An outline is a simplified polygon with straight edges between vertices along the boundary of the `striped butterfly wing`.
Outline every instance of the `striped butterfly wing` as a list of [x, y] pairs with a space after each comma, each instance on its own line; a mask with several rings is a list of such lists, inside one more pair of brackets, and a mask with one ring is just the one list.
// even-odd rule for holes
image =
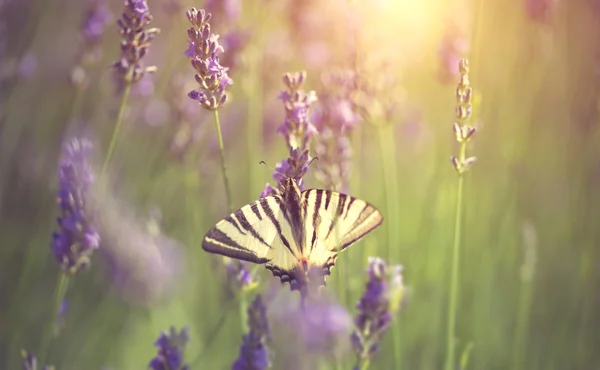
[[304, 191], [302, 195], [306, 206], [305, 235], [304, 247], [308, 256], [311, 265], [321, 268], [324, 275], [329, 275], [336, 261], [338, 253], [342, 251], [362, 238], [367, 234], [381, 225], [383, 218], [379, 210], [372, 205], [360, 199], [341, 193], [319, 189], [310, 189]]
[[283, 200], [280, 195], [264, 197], [239, 209], [220, 221], [208, 231], [203, 240], [202, 247], [205, 251], [253, 263], [263, 264], [277, 276], [286, 276], [286, 272], [294, 270], [298, 262], [293, 252], [293, 240], [289, 223], [285, 219], [282, 207]]

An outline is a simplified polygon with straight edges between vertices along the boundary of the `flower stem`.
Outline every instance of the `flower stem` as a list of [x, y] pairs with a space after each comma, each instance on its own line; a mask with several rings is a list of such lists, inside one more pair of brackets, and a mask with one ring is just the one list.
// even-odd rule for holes
[[[398, 233], [399, 229], [396, 225], [400, 223], [398, 191], [398, 167], [394, 133], [394, 125], [385, 122], [378, 128], [379, 134], [379, 143], [381, 151], [381, 159], [383, 164], [384, 186], [384, 191], [386, 203], [386, 210], [388, 214], [389, 224], [395, 226], [388, 226], [388, 238], [387, 242], [388, 248], [387, 260], [392, 260], [396, 263], [400, 260], [399, 240]], [[394, 350], [394, 369], [401, 370], [401, 365], [402, 349], [400, 341], [401, 336], [399, 323], [397, 321], [393, 326], [392, 331], [392, 335]]]
[[69, 277], [64, 271], [60, 271], [54, 293], [54, 297], [52, 309], [52, 313], [42, 340], [42, 343], [40, 347], [40, 358], [41, 363], [47, 363], [49, 351], [56, 323], [56, 320], [59, 314], [61, 306], [67, 291], [69, 283]]
[[513, 369], [518, 370], [523, 369], [524, 365], [523, 357], [524, 353], [523, 349], [525, 345], [527, 337], [527, 329], [529, 324], [530, 310], [532, 299], [532, 290], [530, 281], [522, 280], [519, 298], [517, 322], [517, 326], [513, 348]]
[[[451, 279], [450, 280], [450, 301], [448, 309], [447, 326], [447, 341], [445, 370], [453, 370], [455, 366], [455, 336], [456, 316], [458, 292], [458, 279], [461, 233], [464, 178], [463, 173], [459, 173], [458, 178], [457, 197], [454, 236], [452, 252]], [[459, 163], [463, 163], [466, 156], [466, 142], [462, 142], [460, 146]]]
[[228, 207], [228, 212], [233, 212], [233, 208], [232, 204], [231, 195], [228, 178], [226, 170], [226, 166], [224, 152], [224, 147], [218, 110], [214, 110], [215, 125], [216, 129], [219, 148], [220, 157], [222, 173], [225, 189]]
[[109, 163], [113, 153], [122, 122], [123, 115], [128, 98], [131, 88], [131, 83], [126, 82], [121, 101], [118, 111], [116, 120], [107, 152], [102, 168], [100, 175], [101, 178], [103, 178], [106, 172]]

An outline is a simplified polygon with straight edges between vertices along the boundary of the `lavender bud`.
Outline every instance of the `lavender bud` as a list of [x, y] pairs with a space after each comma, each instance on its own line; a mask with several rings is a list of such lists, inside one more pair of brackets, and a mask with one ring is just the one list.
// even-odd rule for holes
[[271, 367], [268, 350], [266, 344], [271, 341], [271, 330], [266, 315], [266, 308], [263, 302], [261, 295], [257, 295], [252, 304], [248, 310], [248, 324], [250, 331], [243, 338], [243, 342], [240, 348], [238, 359], [232, 364], [232, 370], [263, 370]]
[[188, 335], [189, 329], [188, 327], [183, 328], [178, 334], [174, 327], [171, 327], [169, 332], [162, 332], [154, 345], [160, 348], [155, 358], [152, 359], [148, 366], [151, 370], [189, 370], [189, 366], [184, 364], [184, 353], [185, 347], [190, 340]]
[[92, 143], [86, 139], [73, 138], [65, 144], [59, 168], [59, 177], [58, 204], [62, 214], [58, 217], [59, 230], [53, 234], [52, 250], [62, 269], [66, 272], [73, 274], [84, 268], [89, 264], [92, 253], [99, 247], [100, 237], [88, 216], [88, 210], [87, 206], [90, 189], [94, 181], [94, 176], [88, 161], [92, 148]]

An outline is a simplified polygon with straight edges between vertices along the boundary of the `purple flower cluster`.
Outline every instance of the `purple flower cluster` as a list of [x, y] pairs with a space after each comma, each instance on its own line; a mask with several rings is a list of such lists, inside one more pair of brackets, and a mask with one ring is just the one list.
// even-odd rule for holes
[[[316, 158], [309, 156], [309, 148], [310, 140], [317, 131], [310, 118], [310, 107], [318, 100], [314, 91], [305, 92], [301, 88], [306, 78], [306, 72], [286, 73], [283, 77], [283, 81], [287, 89], [281, 92], [279, 97], [283, 102], [286, 115], [284, 123], [280, 126], [278, 130], [284, 137], [290, 153], [289, 157], [276, 165], [276, 170], [273, 174], [274, 179], [279, 185], [286, 178], [294, 178], [302, 190], [303, 184], [302, 178], [308, 171], [309, 164]], [[274, 190], [268, 183], [261, 194], [261, 197], [274, 193]]]
[[[38, 370], [38, 365], [36, 357], [31, 353], [24, 351], [22, 351], [23, 363], [23, 370]], [[54, 370], [55, 368], [54, 366], [46, 365], [39, 369], [40, 370]]]
[[227, 273], [228, 273], [229, 280], [242, 289], [249, 289], [255, 286], [257, 282], [254, 277], [251, 273], [247, 266], [246, 262], [239, 260], [229, 260], [226, 264]]
[[469, 52], [470, 48], [469, 41], [465, 38], [464, 33], [456, 24], [449, 25], [444, 34], [438, 51], [440, 65], [439, 74], [439, 79], [444, 85], [453, 82], [458, 76], [456, 69], [456, 67], [461, 57]]
[[389, 327], [394, 314], [398, 307], [403, 295], [402, 266], [388, 266], [381, 258], [370, 257], [367, 272], [369, 277], [364, 294], [357, 304], [358, 313], [355, 319], [356, 330], [351, 336], [351, 343], [360, 360], [370, 359], [377, 351], [383, 336]]
[[88, 265], [92, 254], [99, 246], [100, 236], [90, 221], [86, 207], [90, 188], [94, 181], [94, 176], [88, 161], [92, 148], [92, 143], [86, 139], [73, 138], [65, 144], [59, 168], [59, 189], [57, 193], [58, 203], [61, 213], [58, 219], [59, 230], [53, 234], [52, 251], [64, 271], [74, 274]]
[[184, 353], [185, 347], [190, 340], [188, 334], [189, 328], [185, 327], [178, 333], [174, 327], [171, 327], [168, 333], [163, 331], [155, 343], [155, 346], [159, 347], [157, 356], [152, 359], [148, 366], [151, 370], [188, 370], [191, 368], [188, 365], [184, 364]]
[[128, 83], [135, 83], [142, 79], [148, 73], [156, 72], [156, 66], [146, 67], [143, 66], [142, 59], [147, 53], [151, 42], [160, 31], [158, 28], [145, 29], [153, 18], [151, 14], [146, 0], [125, 0], [125, 9], [117, 23], [120, 28], [120, 34], [122, 38], [121, 45], [121, 58], [117, 62], [113, 63], [113, 67], [121, 81]]
[[102, 55], [100, 46], [105, 27], [111, 21], [113, 16], [108, 7], [105, 0], [95, 0], [87, 11], [81, 29], [81, 33], [80, 37], [81, 47], [79, 51], [77, 63], [71, 73], [71, 82], [76, 86], [82, 88], [88, 87], [90, 82], [87, 75], [86, 68], [95, 64], [100, 60]]
[[311, 138], [317, 131], [310, 119], [310, 109], [313, 103], [317, 102], [317, 97], [314, 91], [305, 92], [301, 88], [307, 76], [306, 71], [294, 73], [287, 73], [282, 77], [287, 90], [281, 92], [279, 96], [283, 103], [286, 115], [284, 123], [280, 126], [279, 131], [285, 138], [288, 146], [290, 150], [298, 149], [302, 152], [309, 149], [309, 143]]
[[212, 33], [209, 22], [211, 18], [211, 13], [207, 13], [204, 9], [197, 10], [194, 7], [186, 12], [188, 19], [192, 25], [188, 30], [188, 48], [185, 52], [186, 56], [191, 59], [191, 64], [196, 71], [195, 78], [201, 89], [191, 91], [188, 95], [191, 99], [198, 101], [206, 110], [216, 110], [222, 107], [227, 100], [226, 88], [233, 84], [233, 80], [227, 75], [228, 68], [221, 66], [219, 56], [224, 50], [219, 41], [219, 35]]
[[232, 370], [262, 370], [270, 367], [269, 354], [266, 345], [271, 339], [271, 333], [269, 324], [266, 315], [266, 308], [263, 302], [261, 295], [257, 295], [252, 304], [248, 310], [248, 325], [250, 329], [249, 333], [244, 335], [238, 358], [232, 365]]
[[95, 45], [100, 42], [104, 29], [112, 18], [112, 14], [106, 3], [106, 0], [95, 0], [87, 12], [82, 26], [82, 30], [84, 45], [88, 45], [92, 44]]
[[319, 109], [315, 112], [314, 119], [316, 127], [320, 134], [317, 139], [317, 144], [315, 148], [315, 155], [320, 159], [316, 166], [316, 178], [324, 184], [326, 188], [341, 191], [347, 191], [349, 184], [350, 168], [352, 152], [349, 135], [352, 130], [361, 119], [354, 106], [351, 97], [357, 83], [357, 74], [349, 70], [334, 70], [323, 75], [322, 79], [325, 93], [321, 94]]

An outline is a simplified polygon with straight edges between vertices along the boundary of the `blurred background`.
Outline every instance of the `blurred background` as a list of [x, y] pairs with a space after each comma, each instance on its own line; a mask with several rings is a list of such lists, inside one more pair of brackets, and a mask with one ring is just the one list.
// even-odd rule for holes
[[[279, 94], [285, 87], [281, 79], [285, 72], [307, 71], [303, 90], [314, 90], [319, 98], [314, 107], [316, 133], [311, 154], [322, 156], [305, 178], [306, 187], [337, 188], [375, 204], [384, 213], [384, 225], [340, 255], [324, 292], [344, 308], [340, 316], [353, 317], [366, 283], [367, 257], [377, 255], [392, 265], [402, 264], [407, 295], [369, 368], [378, 369], [441, 369], [444, 364], [457, 178], [448, 158], [459, 153], [453, 131], [459, 58], [469, 57], [474, 103], [471, 122], [478, 130], [467, 151], [478, 160], [465, 176], [463, 232], [460, 257], [456, 343], [457, 369], [599, 369], [600, 289], [600, 75], [600, 2], [595, 0], [419, 1], [393, 0], [240, 0], [206, 1], [148, 0], [153, 26], [161, 29], [142, 60], [158, 69], [133, 85], [123, 112], [123, 122], [108, 172], [110, 190], [98, 196], [101, 242], [88, 267], [71, 278], [47, 361], [60, 369], [145, 369], [158, 350], [153, 344], [163, 329], [190, 327], [185, 359], [195, 369], [227, 369], [236, 360], [246, 327], [244, 308], [258, 291], [268, 298], [273, 341], [269, 346], [274, 369], [350, 369], [355, 364], [347, 333], [330, 336], [325, 352], [294, 345], [288, 324], [296, 320], [285, 308], [299, 299], [261, 266], [249, 266], [258, 284], [243, 290], [231, 284], [226, 263], [200, 248], [205, 231], [227, 214], [213, 115], [186, 95], [198, 86], [186, 55], [188, 21], [184, 12], [192, 6], [212, 12], [211, 26], [223, 46], [221, 61], [233, 80], [227, 104], [219, 110], [234, 208], [256, 200], [268, 181], [275, 187], [271, 170], [257, 163], [262, 160], [273, 166], [290, 155], [278, 128], [286, 116]], [[53, 307], [53, 294], [60, 268], [50, 248], [57, 217], [58, 166], [64, 141], [74, 136], [85, 136], [93, 143], [92, 168], [99, 173], [121, 102], [122, 91], [109, 66], [120, 57], [120, 37], [116, 23], [124, 8], [120, 0], [0, 0], [0, 369], [22, 369], [21, 349], [38, 353]], [[348, 119], [344, 131], [321, 117], [328, 108]], [[338, 76], [351, 76], [360, 84], [344, 85]], [[468, 361], [458, 364], [462, 354], [468, 354]]]

